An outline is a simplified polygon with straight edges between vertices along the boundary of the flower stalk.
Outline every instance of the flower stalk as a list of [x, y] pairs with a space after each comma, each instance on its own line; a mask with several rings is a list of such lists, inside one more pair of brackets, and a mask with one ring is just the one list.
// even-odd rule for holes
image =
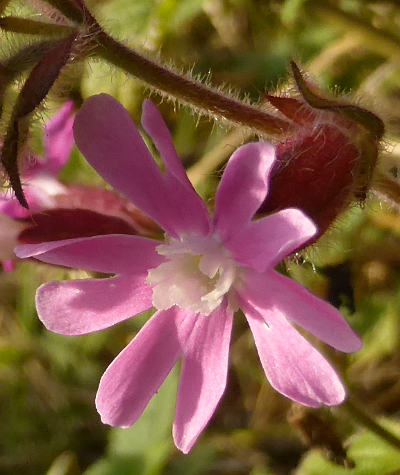
[[100, 56], [166, 94], [171, 95], [196, 108], [213, 116], [221, 116], [228, 120], [254, 129], [261, 134], [280, 136], [286, 133], [291, 129], [291, 125], [287, 122], [271, 115], [258, 108], [240, 101], [208, 87], [200, 82], [181, 75], [143, 56], [107, 35], [103, 30], [95, 36], [99, 47], [94, 51]]
[[111, 37], [102, 28], [86, 7], [83, 7], [84, 14], [92, 35], [92, 40], [95, 45], [94, 53], [111, 63], [129, 73], [165, 94], [170, 95], [202, 112], [215, 117], [222, 117], [232, 122], [249, 127], [261, 134], [266, 134], [274, 136], [281, 136], [289, 132], [293, 128], [289, 122], [269, 114], [260, 108], [243, 102], [233, 97], [209, 87], [196, 80], [178, 73], [142, 55]]

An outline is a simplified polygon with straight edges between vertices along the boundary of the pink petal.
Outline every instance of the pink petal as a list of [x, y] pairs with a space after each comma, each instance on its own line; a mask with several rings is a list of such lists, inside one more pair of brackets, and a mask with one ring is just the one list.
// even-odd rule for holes
[[291, 326], [280, 312], [273, 308], [268, 311], [263, 310], [262, 314], [247, 303], [243, 303], [242, 307], [251, 328], [259, 356], [266, 375], [271, 385], [278, 391], [292, 400], [311, 407], [317, 407], [323, 404], [328, 405], [336, 405], [342, 403], [345, 397], [345, 390], [338, 376], [322, 355]]
[[133, 202], [138, 207], [156, 221], [170, 234], [175, 236], [183, 232], [197, 232], [205, 235], [209, 229], [208, 217], [204, 212], [204, 206], [199, 199], [196, 193], [180, 180], [168, 173], [163, 174], [149, 152], [126, 110], [114, 99], [110, 96], [102, 94], [90, 98], [86, 101], [75, 119], [74, 132], [76, 143], [89, 162], [104, 178]]
[[29, 211], [21, 206], [17, 200], [17, 199], [12, 196], [8, 197], [5, 193], [3, 196], [0, 196], [0, 213], [10, 217], [11, 218], [15, 218], [20, 219], [29, 217]]
[[264, 200], [267, 193], [269, 176], [275, 157], [274, 147], [266, 142], [248, 143], [237, 149], [230, 158], [220, 182], [216, 195], [215, 215], [214, 219], [215, 225], [222, 239], [227, 239], [249, 223], [252, 217]]
[[29, 218], [30, 214], [32, 210], [37, 210], [40, 206], [36, 198], [35, 193], [31, 191], [28, 186], [25, 185], [24, 191], [26, 199], [29, 205], [29, 210], [21, 206], [18, 201], [13, 192], [9, 191], [0, 194], [0, 213], [4, 214], [12, 218], [18, 219], [22, 219]]
[[166, 171], [172, 174], [181, 181], [191, 187], [192, 186], [186, 174], [186, 172], [177, 154], [168, 128], [161, 114], [156, 106], [150, 100], [146, 99], [143, 103], [142, 110], [142, 117], [141, 119], [142, 125], [147, 134], [151, 137], [161, 156], [166, 167]]
[[193, 327], [195, 316], [183, 311], [176, 306], [168, 310], [157, 312], [146, 324], [133, 340], [117, 357], [102, 376], [96, 398], [96, 406], [103, 422], [113, 426], [127, 427], [133, 424], [141, 415], [147, 405], [175, 364], [182, 352], [181, 344]]
[[189, 452], [213, 414], [225, 389], [227, 376], [229, 351], [232, 323], [232, 312], [227, 310], [225, 305], [220, 307], [207, 317], [198, 315], [194, 329], [184, 347], [183, 363], [177, 401], [176, 414], [173, 431], [176, 446], [185, 453]]
[[285, 257], [293, 252], [302, 244], [308, 241], [317, 231], [317, 229], [313, 222], [300, 210], [292, 208], [283, 210], [267, 217], [249, 223], [232, 236], [225, 244], [234, 253], [236, 261], [249, 266], [262, 273], [268, 266], [273, 267]]
[[125, 276], [103, 279], [88, 279], [46, 283], [39, 288], [36, 295], [36, 304], [39, 317], [48, 330], [65, 335], [79, 335], [102, 330], [138, 314], [152, 307], [152, 290], [146, 283], [146, 274], [139, 277]]
[[20, 245], [15, 248], [16, 256], [22, 258], [32, 257], [47, 263], [69, 267], [107, 273], [141, 274], [149, 269], [158, 266], [165, 259], [157, 254], [156, 248], [161, 242], [137, 236], [129, 235], [103, 235], [84, 238], [71, 239], [33, 244]]
[[353, 352], [361, 349], [362, 343], [358, 335], [353, 331], [339, 311], [331, 305], [314, 295], [295, 281], [284, 276], [274, 271], [262, 274], [258, 274], [254, 272], [247, 272], [245, 288], [240, 291], [241, 295], [263, 311], [270, 311], [274, 309], [296, 324], [302, 327], [326, 343], [343, 352]]
[[2, 260], [1, 262], [3, 269], [4, 272], [13, 272], [15, 269], [15, 263], [14, 261], [9, 259], [10, 260]]
[[57, 114], [46, 124], [44, 137], [45, 155], [46, 161], [43, 165], [43, 167], [49, 174], [56, 175], [68, 160], [74, 143], [73, 134], [73, 127], [74, 117], [73, 115], [74, 105], [73, 101], [67, 101]]

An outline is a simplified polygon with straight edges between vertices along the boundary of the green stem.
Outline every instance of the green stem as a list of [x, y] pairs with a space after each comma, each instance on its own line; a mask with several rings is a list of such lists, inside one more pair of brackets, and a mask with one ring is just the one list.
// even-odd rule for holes
[[307, 64], [305, 66], [305, 70], [317, 77], [327, 73], [340, 58], [360, 48], [361, 39], [351, 33], [339, 39], [322, 50], [320, 54], [314, 58]]
[[214, 117], [222, 117], [232, 122], [249, 127], [258, 133], [279, 136], [288, 132], [291, 128], [291, 123], [270, 115], [260, 108], [244, 103], [207, 86], [198, 81], [179, 74], [147, 58], [117, 41], [104, 32], [93, 16], [85, 8], [85, 16], [88, 21], [95, 47], [94, 53], [111, 63], [136, 77], [165, 94], [172, 96], [184, 103], [192, 106], [198, 110]]
[[400, 439], [377, 422], [355, 402], [353, 398], [349, 397], [344, 406], [353, 418], [369, 430], [385, 441], [393, 447], [400, 450]]
[[379, 30], [367, 22], [343, 11], [336, 7], [329, 5], [325, 2], [316, 1], [310, 3], [307, 10], [311, 13], [315, 12], [321, 16], [327, 21], [348, 31], [355, 35], [361, 35], [363, 42], [363, 46], [385, 57], [391, 57], [400, 63], [400, 38], [388, 32]]

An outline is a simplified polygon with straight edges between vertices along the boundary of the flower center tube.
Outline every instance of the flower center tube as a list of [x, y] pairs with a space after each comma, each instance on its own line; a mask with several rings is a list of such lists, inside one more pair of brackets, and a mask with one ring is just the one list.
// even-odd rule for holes
[[225, 248], [217, 236], [202, 236], [186, 234], [177, 239], [167, 236], [165, 243], [157, 247], [157, 252], [166, 257], [166, 261], [148, 272], [147, 282], [153, 286], [153, 306], [159, 310], [165, 310], [175, 305], [206, 316], [211, 314], [222, 302], [226, 295], [232, 303], [232, 297], [231, 289], [238, 277], [239, 268], [233, 259], [230, 252]]

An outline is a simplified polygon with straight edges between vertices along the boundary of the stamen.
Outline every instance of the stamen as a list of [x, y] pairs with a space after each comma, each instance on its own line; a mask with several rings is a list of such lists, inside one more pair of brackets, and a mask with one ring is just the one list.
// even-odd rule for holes
[[149, 271], [147, 281], [153, 288], [153, 306], [161, 311], [176, 305], [194, 312], [209, 315], [221, 304], [225, 296], [229, 297], [229, 293], [236, 279], [238, 267], [227, 250], [216, 236], [183, 235], [179, 239], [167, 238], [166, 243], [158, 246], [157, 252], [168, 259], [156, 268]]

